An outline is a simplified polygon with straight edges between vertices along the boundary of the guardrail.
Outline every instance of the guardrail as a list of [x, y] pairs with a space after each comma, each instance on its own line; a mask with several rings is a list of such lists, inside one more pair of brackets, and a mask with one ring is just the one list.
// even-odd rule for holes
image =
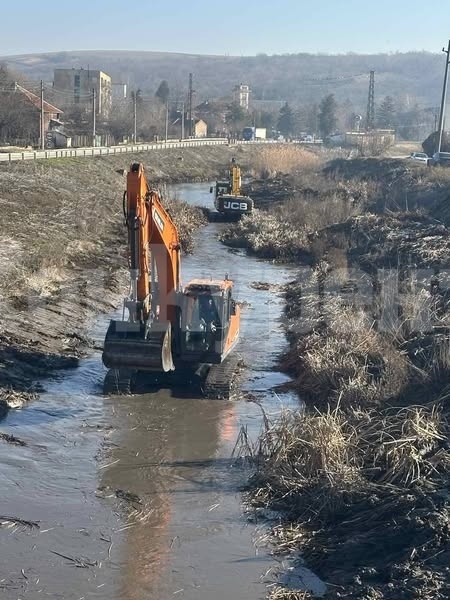
[[[157, 142], [146, 144], [138, 144], [104, 147], [71, 148], [63, 149], [0, 153], [0, 162], [7, 162], [57, 158], [88, 157], [116, 155], [126, 153], [135, 153], [167, 148], [181, 148], [210, 145], [226, 145], [230, 143], [228, 139], [224, 138], [208, 138], [204, 139], [194, 139], [177, 141]], [[231, 143], [237, 143], [233, 139]]]

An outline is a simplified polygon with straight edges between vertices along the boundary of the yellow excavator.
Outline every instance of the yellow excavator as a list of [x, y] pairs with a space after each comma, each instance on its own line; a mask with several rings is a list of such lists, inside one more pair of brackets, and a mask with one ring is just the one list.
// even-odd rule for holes
[[105, 378], [105, 393], [131, 393], [142, 372], [151, 375], [150, 382], [172, 386], [200, 382], [202, 389], [207, 395], [225, 397], [229, 395], [238, 358], [229, 356], [238, 342], [240, 325], [240, 308], [233, 298], [233, 283], [227, 276], [223, 279], [194, 279], [183, 288], [181, 282], [181, 250], [177, 228], [162, 203], [159, 193], [149, 187], [142, 164], [133, 163], [127, 175], [127, 184], [123, 199], [123, 207], [128, 236], [130, 291], [124, 301], [123, 320], [111, 320], [105, 339], [102, 358], [104, 365], [110, 369]]
[[214, 202], [215, 211], [209, 211], [209, 220], [214, 221], [234, 221], [240, 219], [242, 215], [250, 214], [253, 210], [254, 202], [249, 196], [242, 194], [242, 190], [241, 171], [240, 167], [234, 158], [232, 158], [228, 172], [228, 180], [217, 181], [215, 185], [210, 188], [210, 192], [215, 193]]

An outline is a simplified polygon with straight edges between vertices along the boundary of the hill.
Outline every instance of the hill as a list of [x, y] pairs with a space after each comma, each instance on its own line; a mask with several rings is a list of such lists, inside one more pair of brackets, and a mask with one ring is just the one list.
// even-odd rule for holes
[[77, 51], [0, 57], [0, 61], [11, 68], [22, 72], [31, 79], [53, 80], [53, 68], [81, 67], [102, 70], [113, 76], [113, 81], [128, 83], [131, 89], [139, 87], [146, 93], [154, 93], [162, 79], [167, 79], [173, 97], [185, 93], [190, 72], [194, 73], [194, 84], [197, 101], [230, 95], [232, 88], [241, 82], [247, 83], [251, 86], [253, 98], [259, 100], [281, 100], [296, 104], [318, 102], [325, 94], [334, 93], [339, 102], [350, 100], [358, 110], [365, 110], [368, 87], [368, 75], [370, 70], [376, 70], [376, 101], [387, 95], [397, 98], [406, 106], [417, 101], [421, 107], [434, 107], [439, 105], [443, 73], [443, 59], [441, 55], [424, 52], [367, 55], [349, 54], [341, 55], [307, 54], [239, 56], [215, 56], [114, 50], [110, 51]]

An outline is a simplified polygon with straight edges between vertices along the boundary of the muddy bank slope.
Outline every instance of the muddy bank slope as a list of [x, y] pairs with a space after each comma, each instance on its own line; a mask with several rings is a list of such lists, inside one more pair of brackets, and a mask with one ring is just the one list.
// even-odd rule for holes
[[[335, 161], [264, 180], [265, 198], [255, 221], [244, 221], [227, 235], [230, 242], [257, 254], [306, 266], [300, 278], [286, 289], [286, 325], [291, 349], [282, 359], [283, 366], [294, 378], [293, 386], [306, 404], [306, 412], [291, 412], [270, 424], [256, 445], [258, 470], [250, 483], [248, 502], [255, 510], [277, 509], [283, 521], [273, 528], [274, 550], [299, 556], [329, 584], [328, 598], [382, 599], [447, 598], [449, 594], [450, 523], [449, 519], [450, 471], [448, 396], [450, 380], [450, 281], [450, 251], [446, 212], [439, 209], [450, 195], [450, 172], [417, 168], [406, 161], [369, 160]], [[307, 597], [281, 587], [273, 590], [272, 598]]]
[[[232, 156], [237, 156], [243, 165], [251, 163], [255, 149], [221, 147], [212, 147], [164, 150], [123, 157], [100, 157], [92, 159], [64, 159], [0, 165], [0, 201], [2, 216], [0, 227], [0, 294], [3, 307], [0, 318], [0, 398], [2, 407], [19, 404], [39, 390], [38, 379], [53, 370], [74, 364], [90, 343], [86, 333], [92, 317], [100, 312], [111, 311], [118, 303], [124, 292], [125, 242], [122, 209], [122, 192], [125, 186], [123, 173], [133, 161], [144, 162], [148, 179], [155, 184], [211, 179], [223, 173]], [[181, 203], [167, 200], [167, 204], [179, 227], [184, 251], [192, 251], [192, 232], [202, 223], [203, 215]]]

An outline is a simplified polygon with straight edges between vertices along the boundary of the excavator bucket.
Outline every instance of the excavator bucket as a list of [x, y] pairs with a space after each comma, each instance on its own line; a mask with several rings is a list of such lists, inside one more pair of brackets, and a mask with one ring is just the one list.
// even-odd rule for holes
[[149, 371], [166, 372], [174, 370], [172, 355], [172, 345], [171, 326], [170, 322], [154, 322], [149, 330], [138, 323], [111, 320], [105, 339], [102, 358], [105, 366], [111, 369], [130, 369], [138, 371]]

